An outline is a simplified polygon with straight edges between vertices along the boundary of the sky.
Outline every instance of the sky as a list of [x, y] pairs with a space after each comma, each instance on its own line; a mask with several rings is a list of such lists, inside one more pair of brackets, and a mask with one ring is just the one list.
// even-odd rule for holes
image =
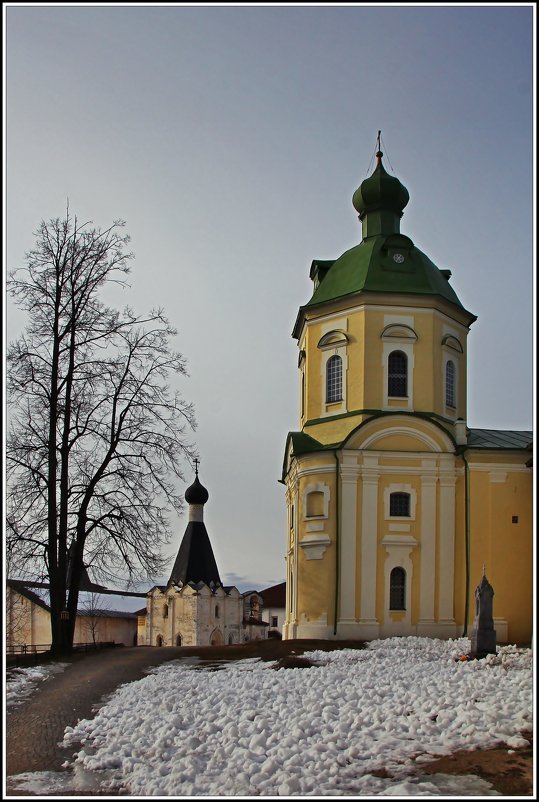
[[[470, 650], [469, 638], [445, 641], [410, 636], [371, 641], [364, 650], [314, 651], [303, 655], [313, 666], [274, 671], [275, 665], [254, 659], [207, 665], [194, 658], [182, 658], [151, 669], [145, 678], [120, 686], [92, 717], [65, 728], [63, 746], [71, 748], [74, 759], [65, 761], [64, 771], [20, 774], [9, 778], [11, 788], [39, 795], [92, 793], [124, 788], [130, 797], [252, 797], [323, 798], [327, 796], [439, 796], [454, 798], [500, 795], [489, 783], [472, 773], [459, 776], [424, 771], [436, 755], [497, 746], [511, 751], [528, 745], [532, 724], [532, 650], [498, 646], [497, 654], [469, 662], [458, 659]], [[47, 677], [33, 669], [21, 669], [7, 680], [7, 705], [28, 697]], [[77, 665], [53, 664], [51, 671], [73, 672]], [[22, 672], [28, 671], [28, 689], [26, 694]]]
[[[451, 283], [463, 305], [478, 317], [468, 339], [468, 425], [475, 428], [532, 429], [533, 414], [535, 132], [532, 81], [535, 29], [532, 4], [498, 6], [316, 5], [30, 5], [6, 3], [5, 13], [5, 264], [9, 270], [22, 266], [40, 221], [63, 216], [68, 198], [71, 211], [105, 229], [114, 219], [124, 218], [134, 254], [129, 290], [112, 300], [119, 308], [128, 304], [141, 314], [162, 306], [179, 333], [173, 345], [185, 355], [189, 376], [176, 386], [194, 406], [198, 426], [192, 438], [200, 454], [200, 479], [210, 493], [204, 517], [223, 582], [243, 590], [267, 587], [285, 580], [285, 497], [280, 480], [287, 432], [299, 429], [298, 347], [291, 334], [299, 306], [311, 299], [310, 265], [313, 259], [333, 259], [361, 241], [361, 227], [350, 199], [373, 166], [377, 132], [381, 129], [385, 168], [400, 179], [411, 194], [400, 227], [438, 267], [452, 270]], [[5, 299], [9, 341], [20, 334], [25, 320]], [[175, 539], [167, 549], [172, 564], [187, 522], [187, 514], [174, 520]], [[192, 469], [186, 466], [184, 490], [192, 481]]]

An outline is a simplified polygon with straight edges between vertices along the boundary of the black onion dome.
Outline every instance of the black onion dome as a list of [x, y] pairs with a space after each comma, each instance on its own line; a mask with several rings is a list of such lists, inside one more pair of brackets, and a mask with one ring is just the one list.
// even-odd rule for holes
[[203, 505], [208, 501], [209, 495], [207, 490], [200, 482], [198, 478], [198, 472], [192, 485], [188, 487], [185, 493], [185, 499], [188, 504], [198, 504]]

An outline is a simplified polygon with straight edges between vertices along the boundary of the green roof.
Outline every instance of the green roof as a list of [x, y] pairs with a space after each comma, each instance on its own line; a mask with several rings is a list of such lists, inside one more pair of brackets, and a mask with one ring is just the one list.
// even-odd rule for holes
[[531, 450], [533, 441], [533, 431], [527, 431], [501, 430], [483, 429], [469, 429], [467, 448], [500, 449], [512, 450], [519, 449]]
[[309, 302], [301, 307], [292, 336], [299, 336], [299, 326], [305, 310], [363, 292], [396, 294], [401, 295], [438, 297], [455, 306], [468, 317], [468, 324], [472, 323], [477, 317], [464, 308], [449, 282], [450, 270], [438, 268], [414, 243], [408, 236], [400, 233], [400, 219], [409, 197], [408, 192], [396, 177], [389, 176], [383, 167], [381, 160], [383, 154], [379, 151], [377, 155], [378, 163], [374, 173], [364, 181], [354, 195], [353, 204], [359, 214], [362, 225], [363, 238], [360, 244], [348, 250], [333, 262], [315, 260], [311, 268], [311, 277], [314, 281], [314, 292]]
[[[409, 238], [400, 234], [395, 233], [368, 238], [347, 251], [333, 263], [316, 289], [306, 308], [362, 291], [403, 294], [436, 295], [463, 309], [461, 302], [448, 281], [449, 271], [442, 272]], [[393, 259], [394, 254], [403, 254], [404, 262], [398, 263]]]

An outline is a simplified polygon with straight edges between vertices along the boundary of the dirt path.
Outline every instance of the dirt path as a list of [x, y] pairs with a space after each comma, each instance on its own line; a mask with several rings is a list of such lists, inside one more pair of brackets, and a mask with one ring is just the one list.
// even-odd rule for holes
[[[63, 762], [71, 755], [72, 750], [59, 747], [66, 726], [74, 726], [80, 719], [92, 717], [92, 712], [103, 696], [111, 694], [119, 685], [142, 678], [146, 669], [178, 657], [178, 648], [149, 649], [133, 647], [129, 648], [117, 648], [86, 655], [77, 655], [69, 659], [70, 663], [64, 671], [53, 675], [43, 683], [28, 700], [7, 710], [6, 765], [8, 776], [24, 772], [59, 771]], [[67, 662], [61, 658], [57, 662]]]

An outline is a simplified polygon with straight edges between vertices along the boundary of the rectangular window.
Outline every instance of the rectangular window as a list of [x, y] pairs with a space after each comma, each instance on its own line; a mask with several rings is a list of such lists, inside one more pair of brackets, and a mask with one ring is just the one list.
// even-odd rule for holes
[[397, 492], [390, 494], [390, 517], [410, 517], [410, 494], [406, 493]]
[[407, 397], [407, 355], [400, 351], [394, 351], [389, 355], [388, 362], [388, 396], [393, 397]]
[[277, 628], [278, 626], [278, 617], [276, 616], [272, 616], [271, 619], [271, 625], [273, 628]]
[[453, 361], [448, 361], [446, 365], [446, 405], [453, 408], [456, 406], [455, 401], [455, 370]]

